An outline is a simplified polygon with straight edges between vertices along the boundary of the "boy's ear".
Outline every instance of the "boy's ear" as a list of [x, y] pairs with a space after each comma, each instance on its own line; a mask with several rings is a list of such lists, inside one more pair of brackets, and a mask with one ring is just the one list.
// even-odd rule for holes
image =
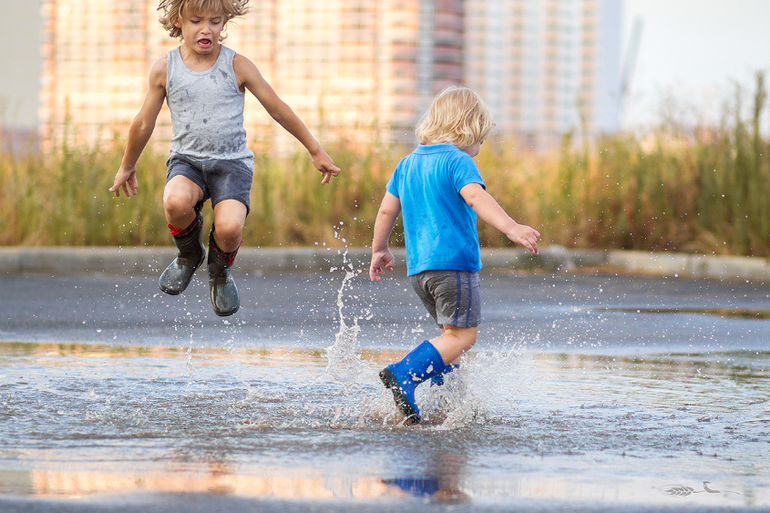
[[181, 28], [182, 26], [181, 19], [179, 18], [178, 17], [174, 23], [174, 26], [178, 28]]

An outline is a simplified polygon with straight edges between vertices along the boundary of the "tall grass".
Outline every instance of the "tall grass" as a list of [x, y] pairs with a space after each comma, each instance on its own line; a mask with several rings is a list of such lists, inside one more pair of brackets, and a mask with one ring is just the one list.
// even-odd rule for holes
[[[489, 191], [516, 220], [539, 228], [546, 244], [558, 244], [574, 248], [616, 248], [764, 256], [770, 256], [770, 144], [759, 130], [767, 98], [763, 75], [758, 74], [749, 115], [743, 115], [742, 93], [737, 92], [734, 105], [719, 127], [697, 127], [688, 131], [672, 125], [641, 135], [623, 133], [599, 138], [589, 144], [572, 132], [564, 135], [560, 149], [538, 154], [493, 138], [483, 145], [477, 161]], [[161, 205], [166, 155], [146, 152], [138, 164], [139, 196], [116, 198], [108, 192], [122, 156], [122, 144], [112, 140], [92, 149], [61, 147], [49, 154], [0, 152], [0, 245], [166, 245], [171, 243]], [[251, 210], [244, 233], [245, 246], [347, 245], [361, 247], [370, 245], [372, 225], [390, 172], [409, 148], [378, 148], [355, 149], [341, 141], [326, 148], [344, 172], [327, 186], [320, 186], [321, 177], [302, 150], [288, 159], [266, 155], [256, 156]], [[480, 222], [480, 236], [483, 246], [502, 246], [510, 243], [493, 229]], [[397, 245], [403, 242], [398, 226], [391, 241]], [[211, 212], [207, 207], [204, 220], [210, 224]]]
[[118, 149], [70, 149], [65, 147], [49, 154], [0, 152], [0, 243], [4, 245], [26, 245], [35, 246], [58, 245], [120, 245], [165, 244], [168, 237], [162, 237], [158, 226], [165, 226], [162, 210], [157, 209], [165, 177], [146, 170], [163, 161], [153, 156], [142, 157], [139, 165], [142, 175], [141, 194], [126, 201], [116, 200], [108, 190], [111, 185], [122, 156]]
[[[40, 246], [57, 245], [167, 245], [171, 242], [162, 207], [166, 155], [146, 151], [136, 166], [140, 192], [135, 196], [117, 198], [107, 190], [112, 184], [122, 156], [122, 145], [111, 141], [93, 149], [62, 147], [48, 154], [0, 152], [0, 244]], [[247, 220], [244, 235], [245, 244], [251, 246], [310, 245], [315, 244], [363, 246], [371, 241], [371, 224], [377, 211], [385, 183], [397, 157], [395, 152], [354, 151], [341, 143], [327, 148], [344, 172], [329, 185], [320, 185], [321, 177], [304, 151], [287, 158], [259, 155], [255, 158], [254, 179], [251, 197], [251, 212]], [[204, 210], [204, 222], [210, 225], [212, 217], [210, 207]]]
[[[539, 227], [546, 241], [576, 248], [625, 249], [762, 256], [770, 256], [770, 143], [761, 131], [761, 118], [767, 114], [764, 74], [759, 73], [748, 115], [744, 115], [743, 94], [738, 88], [733, 104], [718, 127], [684, 128], [670, 124], [640, 136], [628, 133], [601, 137], [590, 145], [576, 143], [574, 133], [564, 134], [560, 150], [541, 155], [531, 154], [494, 143], [480, 155], [480, 168], [485, 175], [489, 190], [507, 210], [522, 221]], [[482, 238], [491, 245], [501, 242], [499, 236], [487, 228], [481, 228]]]

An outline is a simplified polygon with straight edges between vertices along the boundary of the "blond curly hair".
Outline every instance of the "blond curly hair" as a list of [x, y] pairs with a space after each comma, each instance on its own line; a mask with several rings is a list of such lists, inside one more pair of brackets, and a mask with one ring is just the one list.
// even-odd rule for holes
[[415, 131], [417, 138], [421, 144], [431, 144], [448, 143], [462, 149], [485, 140], [491, 132], [494, 126], [494, 122], [487, 106], [480, 96], [474, 91], [466, 87], [456, 86], [448, 86], [435, 97], [429, 107], [416, 126]]
[[[245, 15], [248, 11], [248, 0], [162, 0], [157, 10], [162, 10], [163, 14], [160, 16], [159, 21], [168, 32], [171, 38], [181, 38], [182, 33], [180, 28], [176, 26], [176, 22], [182, 18], [193, 15], [212, 12], [213, 13], [221, 13], [228, 21], [236, 17]], [[225, 39], [226, 34], [222, 33], [220, 36], [220, 42]]]

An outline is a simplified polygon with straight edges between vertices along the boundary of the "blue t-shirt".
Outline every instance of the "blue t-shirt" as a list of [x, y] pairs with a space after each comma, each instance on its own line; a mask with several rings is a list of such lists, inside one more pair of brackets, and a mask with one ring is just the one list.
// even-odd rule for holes
[[482, 268], [475, 212], [470, 208], [459, 193], [461, 188], [473, 182], [485, 187], [483, 180], [472, 158], [465, 152], [450, 144], [419, 145], [415, 151], [400, 161], [386, 186], [388, 192], [399, 198], [401, 204], [407, 259], [407, 275], [411, 276], [427, 270], [452, 270], [477, 272]]

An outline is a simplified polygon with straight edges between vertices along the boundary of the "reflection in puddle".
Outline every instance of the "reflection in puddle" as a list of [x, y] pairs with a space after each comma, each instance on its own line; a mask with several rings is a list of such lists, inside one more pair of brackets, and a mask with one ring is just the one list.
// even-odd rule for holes
[[289, 475], [278, 477], [263, 477], [231, 473], [190, 471], [174, 473], [165, 472], [135, 473], [94, 473], [58, 471], [34, 471], [29, 475], [34, 496], [76, 496], [100, 493], [119, 493], [151, 490], [156, 492], [233, 494], [241, 496], [298, 499], [335, 499], [335, 490], [350, 490], [345, 498], [356, 499], [380, 497], [388, 494], [388, 486], [376, 478], [341, 479], [329, 479], [324, 476]]
[[[176, 348], [70, 344], [0, 343], [0, 493], [21, 496], [80, 496], [98, 493], [147, 491], [194, 492], [253, 497], [358, 499], [416, 497], [451, 503], [509, 501], [516, 498], [656, 504], [770, 505], [770, 464], [766, 454], [770, 435], [770, 352], [745, 351], [634, 356], [475, 351], [442, 387], [421, 387], [418, 398], [425, 406], [426, 424], [410, 428], [401, 427], [390, 396], [376, 380], [379, 368], [402, 353], [366, 348], [357, 354], [364, 366], [351, 383], [328, 371], [324, 351], [297, 347], [268, 347], [248, 349]], [[692, 489], [686, 498], [659, 490]], [[710, 493], [700, 485], [705, 481], [710, 489], [735, 493]]]

